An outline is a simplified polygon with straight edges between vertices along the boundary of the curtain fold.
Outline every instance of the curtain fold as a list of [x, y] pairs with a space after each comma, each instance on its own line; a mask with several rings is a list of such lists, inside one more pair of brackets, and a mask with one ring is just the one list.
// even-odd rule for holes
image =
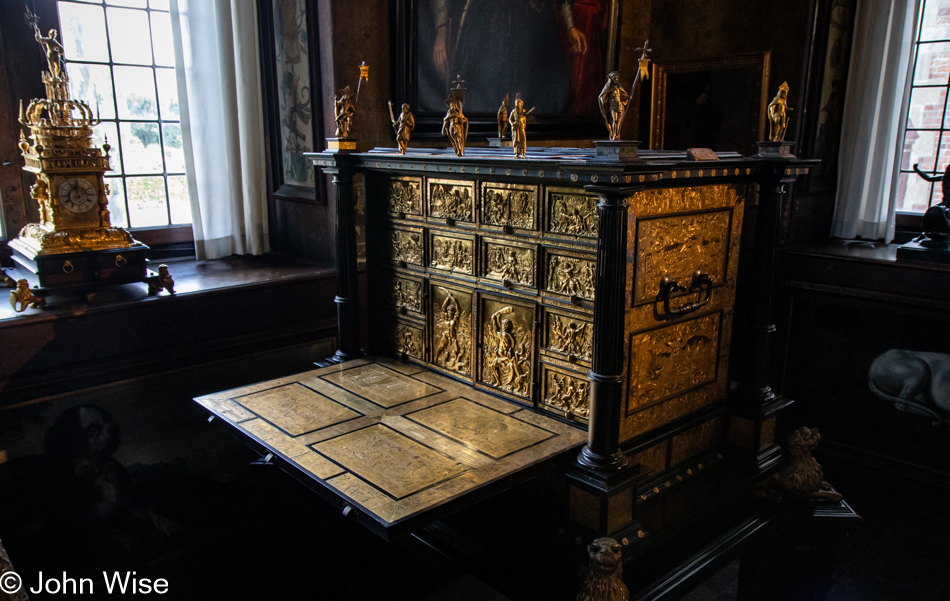
[[875, 0], [858, 0], [855, 22], [839, 154], [839, 173], [832, 235], [843, 238], [885, 239], [888, 243], [894, 236], [894, 200], [897, 188], [907, 100], [909, 95], [912, 75], [910, 71], [920, 0], [892, 0], [886, 3]]
[[172, 27], [187, 178], [190, 194], [197, 258], [210, 259], [237, 254], [262, 254], [269, 251], [263, 117], [256, 3], [245, 0], [171, 0]]

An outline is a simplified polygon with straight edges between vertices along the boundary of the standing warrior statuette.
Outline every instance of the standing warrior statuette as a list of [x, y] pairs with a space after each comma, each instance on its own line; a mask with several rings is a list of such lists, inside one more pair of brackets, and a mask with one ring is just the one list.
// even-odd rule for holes
[[508, 127], [508, 107], [509, 95], [506, 94], [497, 113], [498, 138], [503, 140]]
[[392, 101], [389, 101], [389, 107], [392, 124], [396, 132], [396, 138], [400, 154], [405, 154], [406, 152], [411, 132], [415, 125], [414, 118], [407, 103], [403, 103], [401, 107], [401, 112], [398, 118], [394, 117]]
[[526, 154], [526, 123], [527, 117], [535, 110], [535, 106], [526, 112], [523, 108], [523, 102], [520, 97], [516, 99], [515, 106], [512, 110], [508, 118], [512, 131], [512, 142], [514, 153], [516, 158], [525, 158]]
[[353, 94], [350, 86], [345, 86], [334, 99], [334, 106], [336, 126], [335, 136], [339, 138], [348, 138], [355, 113], [355, 107], [353, 101]]
[[445, 102], [448, 107], [447, 112], [443, 120], [443, 125], [442, 134], [447, 136], [452, 144], [456, 156], [464, 156], [464, 153], [468, 130], [469, 120], [463, 113], [463, 99], [462, 90], [454, 88]]
[[649, 77], [649, 66], [650, 60], [647, 55], [652, 51], [648, 46], [648, 41], [645, 41], [643, 47], [636, 49], [643, 51], [638, 63], [638, 70], [629, 92], [624, 89], [620, 83], [620, 72], [616, 71], [610, 73], [604, 88], [598, 98], [598, 103], [609, 133], [609, 140], [619, 140], [623, 122], [627, 112], [627, 106], [636, 89], [637, 84]]
[[770, 123], [770, 140], [774, 142], [780, 142], [784, 140], [787, 128], [788, 118], [787, 111], [793, 110], [787, 104], [787, 97], [789, 89], [787, 82], [783, 82], [780, 87], [776, 95], [768, 106], [767, 112]]

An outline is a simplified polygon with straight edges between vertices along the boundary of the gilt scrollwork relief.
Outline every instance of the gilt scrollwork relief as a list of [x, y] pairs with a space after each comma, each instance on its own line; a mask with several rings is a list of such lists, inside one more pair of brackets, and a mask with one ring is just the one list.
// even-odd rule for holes
[[433, 235], [432, 239], [430, 267], [443, 270], [468, 274], [473, 274], [473, 241], [469, 239], [463, 239], [443, 236]]
[[434, 217], [472, 222], [473, 220], [474, 194], [474, 186], [470, 184], [464, 185], [429, 181], [430, 215]]
[[407, 355], [418, 358], [422, 358], [424, 346], [423, 340], [422, 329], [411, 327], [401, 323], [395, 323], [390, 330], [390, 347], [398, 353]]
[[597, 198], [573, 194], [550, 192], [548, 200], [549, 206], [548, 229], [551, 232], [583, 237], [597, 238], [598, 230], [598, 219]]
[[526, 248], [490, 243], [486, 243], [486, 254], [485, 277], [506, 282], [531, 286], [535, 286], [536, 256], [534, 251]]
[[565, 414], [585, 418], [589, 416], [589, 381], [551, 370], [547, 370], [545, 380], [545, 390], [543, 403], [565, 412]]
[[720, 326], [722, 314], [718, 312], [634, 335], [631, 342], [630, 363], [630, 407], [663, 400], [716, 380], [719, 355]]
[[387, 195], [387, 209], [390, 213], [418, 215], [422, 215], [422, 204], [421, 181], [418, 179], [390, 179]]
[[471, 348], [472, 344], [471, 331], [471, 295], [436, 285], [433, 289], [432, 302], [434, 320], [433, 325], [433, 352], [430, 360], [438, 366], [467, 375], [471, 375]]
[[422, 265], [423, 251], [423, 238], [421, 232], [417, 232], [398, 229], [392, 231], [391, 236], [391, 243], [389, 249], [391, 260], [398, 261], [418, 265]]
[[583, 360], [590, 360], [592, 351], [592, 340], [593, 328], [589, 322], [552, 313], [548, 313], [547, 332], [548, 348], [555, 351]]
[[390, 304], [400, 308], [415, 312], [422, 312], [422, 283], [417, 280], [393, 277], [390, 282], [388, 287], [389, 299]]
[[535, 225], [535, 211], [537, 194], [535, 190], [511, 189], [486, 185], [483, 189], [482, 196], [482, 219], [486, 224], [525, 229], [533, 229]]
[[532, 363], [533, 343], [532, 334], [533, 312], [527, 308], [505, 304], [501, 301], [485, 300], [483, 308], [483, 361], [481, 379], [486, 383], [511, 393], [526, 397], [530, 396], [530, 384], [532, 380]]
[[548, 255], [546, 275], [547, 289], [553, 292], [565, 295], [581, 297], [592, 300], [594, 296], [596, 265], [595, 261], [560, 255]]

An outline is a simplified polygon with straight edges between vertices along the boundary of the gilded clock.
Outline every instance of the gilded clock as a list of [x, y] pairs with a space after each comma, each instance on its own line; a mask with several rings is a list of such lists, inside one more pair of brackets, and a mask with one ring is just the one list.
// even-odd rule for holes
[[73, 177], [66, 180], [60, 185], [58, 197], [59, 203], [68, 210], [77, 214], [84, 213], [97, 204], [97, 187], [84, 178]]

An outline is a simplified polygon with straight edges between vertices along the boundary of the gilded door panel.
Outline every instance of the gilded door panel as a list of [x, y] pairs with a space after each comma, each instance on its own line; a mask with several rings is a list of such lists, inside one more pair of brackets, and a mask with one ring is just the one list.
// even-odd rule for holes
[[430, 282], [430, 303], [431, 337], [430, 347], [431, 351], [429, 361], [435, 366], [470, 378], [473, 372], [472, 359], [473, 339], [472, 334], [473, 312], [473, 291], [455, 287], [439, 282]]
[[486, 279], [502, 283], [533, 287], [537, 286], [537, 247], [533, 245], [520, 244], [492, 238], [481, 238], [481, 276]]
[[598, 225], [599, 219], [597, 205], [599, 197], [582, 193], [575, 189], [567, 188], [553, 188], [546, 188], [544, 218], [544, 231], [552, 233], [581, 238], [596, 238], [598, 234]]
[[589, 318], [583, 317], [578, 314], [556, 311], [545, 307], [542, 335], [542, 346], [545, 350], [553, 352], [567, 359], [572, 362], [577, 361], [590, 362], [592, 353], [593, 325]]
[[430, 230], [430, 258], [429, 265], [430, 269], [436, 269], [444, 272], [456, 274], [475, 275], [475, 242], [473, 236], [462, 236], [450, 234], [439, 231]]
[[475, 185], [473, 181], [456, 180], [428, 179], [428, 215], [433, 218], [444, 219], [473, 223], [475, 219]]
[[421, 279], [394, 273], [388, 273], [385, 278], [384, 289], [389, 305], [404, 313], [413, 313], [419, 315], [424, 313], [423, 297], [424, 293], [424, 285]]
[[397, 264], [423, 267], [424, 245], [424, 236], [422, 228], [411, 228], [393, 227], [389, 232], [389, 242], [387, 246], [388, 258]]
[[481, 339], [481, 360], [478, 380], [482, 383], [524, 399], [531, 399], [532, 393], [535, 337], [534, 339], [535, 306], [514, 302], [510, 299], [488, 295], [480, 295], [479, 332]]
[[590, 383], [588, 379], [581, 374], [555, 368], [546, 364], [541, 364], [542, 378], [541, 408], [570, 418], [574, 417], [585, 421], [589, 415], [589, 399]]
[[403, 216], [409, 215], [422, 217], [423, 211], [422, 177], [390, 177], [387, 183], [386, 202], [386, 211], [392, 214]]
[[594, 291], [596, 268], [596, 261], [594, 257], [566, 254], [549, 250], [545, 253], [544, 270], [545, 277], [544, 288], [550, 292], [568, 297], [576, 297], [590, 300], [594, 300]]
[[661, 279], [667, 275], [682, 285], [688, 286], [693, 273], [699, 269], [711, 277], [714, 287], [724, 283], [729, 255], [732, 209], [723, 209], [718, 211], [678, 215], [667, 215], [638, 219], [636, 236], [636, 263], [634, 284], [634, 303], [654, 302], [658, 292]]
[[693, 389], [716, 382], [720, 356], [722, 312], [714, 312], [635, 334], [630, 339], [628, 370], [628, 414], [642, 407], [665, 401]]
[[485, 182], [481, 184], [481, 222], [486, 225], [527, 230], [537, 230], [538, 201], [538, 186], [527, 186], [512, 184]]
[[405, 355], [420, 360], [425, 360], [425, 343], [424, 326], [410, 321], [394, 320], [389, 323], [388, 339], [390, 348], [396, 353], [400, 355]]

